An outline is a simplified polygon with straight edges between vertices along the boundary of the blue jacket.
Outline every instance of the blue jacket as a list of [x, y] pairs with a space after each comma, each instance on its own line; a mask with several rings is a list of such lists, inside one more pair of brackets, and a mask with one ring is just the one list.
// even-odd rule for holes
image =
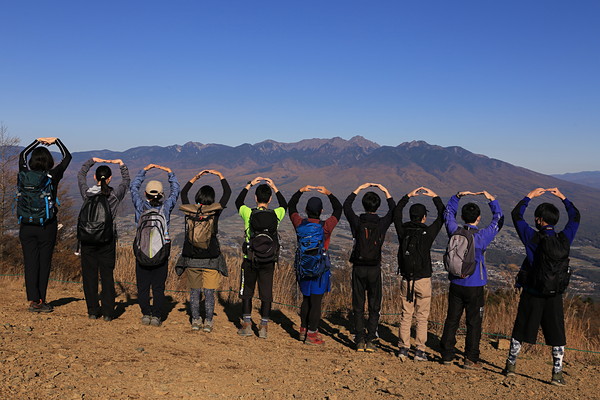
[[[472, 230], [477, 230], [474, 234], [476, 267], [475, 271], [472, 275], [462, 279], [453, 275], [449, 274], [449, 278], [451, 283], [462, 286], [475, 287], [487, 285], [487, 270], [485, 264], [485, 251], [490, 243], [501, 229], [504, 222], [504, 216], [497, 200], [489, 202], [490, 209], [493, 215], [491, 223], [485, 228], [479, 229], [473, 225], [464, 225]], [[446, 229], [449, 237], [457, 230], [459, 226], [456, 221], [456, 217], [459, 203], [459, 197], [455, 195], [448, 201], [444, 215]]]
[[[135, 210], [135, 221], [137, 223], [142, 213], [146, 210], [152, 208], [150, 204], [143, 194], [140, 194], [140, 189], [143, 183], [147, 170], [142, 169], [137, 175], [132, 182], [130, 188], [133, 203]], [[171, 212], [175, 206], [180, 192], [180, 186], [174, 173], [168, 173], [168, 179], [170, 186], [170, 190], [169, 197], [164, 202], [164, 213], [168, 225], [170, 222], [170, 216]]]
[[[533, 265], [534, 255], [538, 245], [534, 239], [537, 230], [528, 225], [523, 216], [531, 200], [529, 197], [525, 197], [516, 205], [511, 214], [513, 222], [519, 237], [525, 247], [526, 253], [526, 258], [522, 266]], [[566, 197], [563, 201], [568, 217], [568, 221], [562, 232], [571, 244], [574, 239], [580, 223], [580, 214], [578, 210]], [[540, 230], [549, 235], [556, 235], [555, 227], [551, 225], [546, 225]]]

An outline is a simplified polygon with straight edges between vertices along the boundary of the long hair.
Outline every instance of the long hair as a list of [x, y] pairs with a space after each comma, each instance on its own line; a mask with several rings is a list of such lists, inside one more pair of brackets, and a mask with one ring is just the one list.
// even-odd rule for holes
[[105, 165], [100, 165], [96, 170], [95, 175], [96, 179], [100, 182], [101, 192], [104, 196], [109, 196], [111, 191], [110, 187], [108, 186], [107, 179], [112, 176], [111, 168]]
[[214, 203], [215, 199], [215, 191], [212, 186], [208, 185], [203, 185], [197, 192], [195, 196], [195, 202], [198, 204], [206, 205], [210, 205]]

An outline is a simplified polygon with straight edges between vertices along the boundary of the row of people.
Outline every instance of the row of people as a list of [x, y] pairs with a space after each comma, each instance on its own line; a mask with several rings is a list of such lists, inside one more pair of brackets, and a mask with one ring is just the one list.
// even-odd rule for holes
[[[414, 360], [426, 362], [427, 325], [430, 305], [432, 265], [430, 249], [443, 224], [450, 238], [464, 236], [468, 246], [463, 265], [470, 264], [468, 273], [449, 273], [448, 310], [441, 341], [441, 359], [444, 364], [452, 363], [455, 355], [456, 334], [461, 316], [465, 311], [467, 331], [463, 366], [468, 369], [480, 368], [479, 352], [484, 306], [484, 288], [487, 283], [486, 249], [503, 226], [504, 217], [497, 200], [487, 192], [458, 192], [444, 205], [440, 197], [429, 188], [420, 187], [403, 196], [397, 205], [385, 186], [367, 182], [353, 191], [343, 204], [324, 186], [303, 186], [291, 198], [289, 204], [270, 178], [257, 177], [246, 184], [234, 203], [244, 223], [245, 241], [240, 290], [243, 312], [239, 336], [252, 336], [252, 299], [257, 285], [261, 302], [258, 336], [266, 339], [272, 301], [273, 279], [279, 248], [277, 229], [287, 211], [298, 236], [296, 258], [297, 280], [302, 294], [300, 339], [311, 344], [324, 344], [323, 337], [318, 333], [323, 295], [331, 290], [330, 260], [327, 254], [331, 235], [343, 212], [350, 225], [354, 242], [350, 260], [352, 267], [352, 304], [356, 351], [374, 352], [382, 298], [381, 254], [386, 231], [394, 222], [399, 241], [398, 263], [401, 276], [401, 313], [398, 355], [403, 358], [409, 357], [411, 324], [414, 313], [417, 321]], [[151, 164], [142, 169], [131, 183], [127, 167], [122, 161], [93, 158], [84, 163], [78, 176], [79, 190], [85, 200], [77, 229], [95, 240], [81, 243], [83, 285], [89, 318], [113, 319], [115, 298], [114, 277], [116, 231], [109, 239], [96, 240], [98, 233], [82, 223], [83, 210], [97, 210], [89, 205], [104, 202], [91, 199], [104, 198], [111, 232], [118, 205], [130, 187], [138, 230], [134, 244], [138, 298], [142, 314], [142, 324], [160, 326], [170, 250], [168, 232], [170, 217], [181, 191], [176, 176], [169, 168]], [[540, 326], [553, 355], [552, 384], [563, 384], [562, 359], [566, 342], [562, 304], [564, 286], [549, 293], [541, 289], [534, 276], [547, 260], [548, 247], [564, 247], [567, 253], [579, 225], [579, 212], [557, 188], [537, 188], [522, 199], [512, 212], [513, 221], [527, 253], [517, 284], [523, 287], [504, 374], [514, 374], [517, 356], [523, 342], [534, 343]], [[227, 275], [227, 267], [218, 242], [218, 220], [231, 195], [231, 188], [222, 174], [214, 170], [203, 170], [186, 183], [182, 191], [182, 210], [186, 216], [186, 231], [182, 253], [177, 262], [177, 274], [186, 271], [192, 318], [192, 330], [213, 330], [215, 295], [221, 275]], [[31, 217], [32, 212], [19, 207], [27, 293], [31, 311], [48, 312], [53, 310], [45, 301], [52, 252], [56, 237], [56, 188], [72, 156], [57, 138], [40, 138], [22, 151], [20, 159], [19, 181], [32, 180], [27, 171], [34, 171], [47, 180], [46, 218]], [[570, 218], [563, 232], [555, 233], [554, 229], [559, 217], [559, 210], [551, 203], [542, 203], [535, 211], [536, 230], [522, 219], [530, 200], [547, 192], [561, 199]], [[480, 229], [481, 209], [471, 201], [461, 208], [462, 224], [456, 221], [461, 197], [479, 195], [488, 199], [492, 220], [488, 226]], [[194, 183], [207, 173], [219, 176], [223, 194], [215, 203], [215, 189], [208, 185], [201, 186], [190, 203], [188, 193]], [[427, 226], [427, 208], [420, 202], [409, 208], [409, 221], [403, 221], [403, 210], [411, 199], [420, 195], [431, 197], [438, 217]], [[85, 178], [94, 163], [119, 164], [122, 180], [116, 189], [109, 186], [113, 173], [106, 164], [95, 170], [96, 185], [89, 187]], [[302, 194], [315, 191], [329, 198], [333, 211], [329, 218], [322, 220], [323, 202], [317, 195], [307, 200], [304, 218], [296, 209]], [[381, 189], [388, 204], [388, 211], [382, 216], [377, 215], [382, 198], [371, 189], [362, 198], [364, 213], [356, 214], [352, 206], [359, 192], [369, 188]], [[167, 171], [170, 190], [166, 197], [160, 181], [150, 180], [141, 192], [147, 171], [154, 168]], [[39, 145], [57, 144], [64, 158], [56, 167], [49, 151]], [[255, 208], [245, 205], [248, 190], [257, 185], [254, 196]], [[201, 319], [200, 304], [201, 294], [205, 300], [205, 320]], [[368, 302], [368, 317], [365, 328], [364, 304]], [[102, 291], [98, 297], [98, 273], [102, 281]], [[269, 208], [274, 194], [279, 207]], [[550, 246], [546, 237], [557, 239]], [[28, 195], [19, 183], [23, 198]], [[452, 256], [449, 244], [446, 257]], [[144, 239], [144, 229], [151, 233]]]

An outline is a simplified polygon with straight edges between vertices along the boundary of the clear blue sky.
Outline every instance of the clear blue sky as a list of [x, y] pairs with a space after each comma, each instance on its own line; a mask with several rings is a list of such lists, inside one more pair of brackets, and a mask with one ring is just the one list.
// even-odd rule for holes
[[120, 151], [134, 146], [182, 144], [189, 141], [235, 145], [269, 139], [290, 142], [305, 138], [362, 135], [381, 144], [394, 145], [415, 139], [443, 146], [455, 145], [548, 174], [600, 169], [600, 0], [474, 1], [328, 1], [166, 1], [0, 1], [0, 120], [25, 143], [38, 136], [59, 136], [73, 151], [109, 148]]

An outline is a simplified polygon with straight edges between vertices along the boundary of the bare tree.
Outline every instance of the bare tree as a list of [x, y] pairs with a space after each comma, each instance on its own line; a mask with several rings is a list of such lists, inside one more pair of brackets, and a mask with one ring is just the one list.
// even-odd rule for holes
[[0, 237], [4, 235], [7, 229], [11, 226], [10, 219], [13, 218], [15, 224], [17, 219], [13, 217], [12, 211], [15, 199], [15, 190], [18, 167], [18, 159], [19, 155], [18, 146], [20, 139], [9, 134], [7, 126], [2, 122], [0, 122]]

